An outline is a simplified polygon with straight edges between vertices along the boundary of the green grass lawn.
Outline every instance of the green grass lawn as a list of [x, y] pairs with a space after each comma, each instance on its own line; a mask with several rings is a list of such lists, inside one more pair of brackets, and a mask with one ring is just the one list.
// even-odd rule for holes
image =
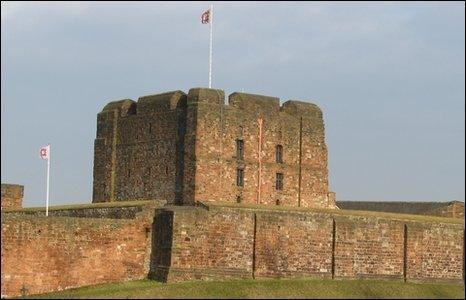
[[34, 298], [159, 298], [423, 298], [447, 298], [464, 299], [464, 285], [458, 284], [427, 284], [405, 283], [400, 281], [364, 280], [297, 279], [272, 279], [264, 280], [203, 281], [174, 283], [163, 283], [147, 280], [134, 281], [121, 283], [99, 285], [40, 295], [35, 295]]

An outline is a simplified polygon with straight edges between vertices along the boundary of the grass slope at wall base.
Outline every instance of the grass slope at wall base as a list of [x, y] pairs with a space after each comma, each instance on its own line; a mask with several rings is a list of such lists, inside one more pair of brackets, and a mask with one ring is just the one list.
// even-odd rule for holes
[[304, 278], [294, 279], [276, 279], [240, 280], [170, 283], [166, 284], [148, 280], [144, 280], [91, 286], [43, 295], [34, 295], [29, 298], [55, 298], [59, 299], [74, 298], [191, 298], [199, 299], [218, 298], [309, 298], [374, 299], [388, 298], [393, 299], [402, 298], [433, 299], [464, 299], [464, 285], [456, 284], [427, 284], [405, 283], [400, 281], [384, 280], [335, 280]]

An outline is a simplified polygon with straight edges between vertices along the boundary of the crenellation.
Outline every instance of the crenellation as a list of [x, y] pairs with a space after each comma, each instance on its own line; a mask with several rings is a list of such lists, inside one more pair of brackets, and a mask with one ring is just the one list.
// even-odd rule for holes
[[181, 91], [173, 91], [160, 94], [157, 94], [140, 97], [137, 102], [138, 106], [138, 113], [159, 112], [164, 112], [170, 110], [174, 110], [181, 107], [186, 105], [186, 94]]

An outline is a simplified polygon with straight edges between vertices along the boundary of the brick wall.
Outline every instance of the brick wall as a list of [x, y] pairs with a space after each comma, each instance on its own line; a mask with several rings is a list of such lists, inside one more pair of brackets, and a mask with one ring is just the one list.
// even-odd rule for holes
[[[229, 105], [224, 105], [225, 97], [223, 90], [191, 89], [187, 95], [188, 109], [196, 117], [195, 142], [195, 187], [193, 201], [219, 201], [252, 203], [310, 207], [334, 207], [334, 199], [328, 197], [327, 149], [325, 144], [324, 127], [322, 112], [315, 104], [297, 101], [287, 101], [281, 107], [278, 98], [244, 93], [234, 93], [229, 96]], [[236, 140], [244, 140], [244, 158], [237, 157]], [[244, 169], [244, 186], [237, 186], [236, 181], [237, 169]], [[276, 163], [276, 148], [279, 144], [283, 148], [283, 163]], [[276, 188], [276, 173], [284, 174], [283, 190]], [[263, 120], [260, 125], [258, 119]]]
[[[146, 278], [148, 272], [151, 249], [151, 235], [154, 207], [138, 212], [134, 218], [117, 219], [99, 218], [50, 217], [13, 213], [2, 213], [1, 222], [2, 227], [1, 244], [1, 297], [8, 297], [19, 296], [23, 294], [34, 294], [60, 290], [79, 286]], [[90, 213], [95, 217], [96, 213]]]
[[168, 222], [173, 229], [170, 234], [167, 250], [170, 254], [165, 256], [165, 260], [154, 267], [154, 273], [152, 277], [160, 280], [177, 281], [189, 279], [200, 279], [238, 277], [244, 278], [314, 276], [333, 278], [389, 278], [403, 280], [448, 280], [461, 281], [463, 277], [463, 245], [464, 225], [432, 222], [418, 222], [369, 216], [362, 216], [321, 213], [238, 209], [234, 208], [222, 208], [210, 206], [207, 210], [187, 208], [179, 209], [167, 209], [164, 213], [170, 216]]
[[1, 184], [1, 209], [20, 208], [22, 207], [23, 196], [24, 190], [24, 186], [20, 185], [12, 184]]
[[337, 206], [342, 209], [389, 212], [410, 214], [431, 215], [437, 216], [459, 218], [464, 219], [464, 208], [465, 206], [464, 202], [459, 201], [441, 202], [418, 202], [396, 201], [385, 202], [373, 201], [337, 201]]
[[162, 199], [172, 203], [181, 203], [182, 193], [182, 180], [183, 165], [182, 152], [184, 133], [184, 125], [186, 102], [186, 96], [181, 90], [157, 95], [142, 96], [137, 103], [129, 99], [112, 102], [106, 105], [97, 118], [97, 131], [94, 150], [94, 168], [93, 203], [103, 202], [150, 199]]
[[324, 211], [286, 210], [205, 205], [197, 207], [177, 206], [158, 208], [154, 205], [140, 210], [136, 205], [123, 208], [121, 215], [101, 207], [93, 211], [67, 213], [78, 217], [56, 217], [66, 213], [54, 209], [51, 217], [23, 214], [18, 212], [2, 213], [2, 296], [14, 296], [47, 292], [86, 285], [135, 279], [150, 278], [162, 281], [202, 280], [232, 278], [292, 277], [313, 276], [329, 278], [388, 278], [415, 281], [462, 281], [464, 274], [464, 225], [452, 219], [450, 223], [415, 221], [409, 218], [405, 219], [353, 214], [349, 212], [328, 210]]

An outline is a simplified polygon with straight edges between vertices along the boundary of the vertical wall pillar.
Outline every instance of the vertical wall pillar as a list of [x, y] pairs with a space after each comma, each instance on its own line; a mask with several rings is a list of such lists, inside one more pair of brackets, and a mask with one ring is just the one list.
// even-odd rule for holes
[[255, 213], [253, 213], [253, 242], [252, 261], [252, 278], [255, 279], [256, 263], [256, 243], [257, 225], [257, 214]]
[[405, 283], [407, 280], [407, 249], [408, 229], [406, 224], [404, 224], [403, 229], [404, 227], [403, 234], [403, 279]]
[[108, 103], [97, 117], [97, 130], [94, 148], [93, 190], [93, 203], [102, 202], [107, 202], [116, 201], [116, 193], [117, 161], [118, 127], [120, 117], [136, 111], [136, 103], [132, 100], [127, 99]]
[[331, 264], [331, 271], [332, 279], [336, 278], [335, 277], [335, 256], [336, 238], [336, 224], [335, 219], [332, 219], [332, 245]]
[[301, 205], [301, 195], [302, 175], [302, 135], [303, 119], [304, 118], [300, 117], [299, 137], [299, 157], [298, 176], [298, 207], [302, 206]]
[[[213, 170], [204, 164], [214, 155], [218, 157], [218, 164], [222, 163], [221, 158], [223, 145], [221, 143], [222, 138], [223, 108], [219, 107], [224, 105], [224, 92], [221, 90], [201, 88], [194, 88], [189, 91], [187, 98], [186, 123], [186, 129], [184, 141], [185, 152], [184, 157], [183, 198], [183, 204], [192, 204], [199, 200], [208, 200], [209, 195], [203, 194], [198, 187], [203, 187], [208, 191], [213, 179], [221, 178], [221, 168]], [[213, 144], [220, 145], [213, 150], [209, 146]], [[216, 199], [221, 199], [222, 195], [216, 195]], [[203, 169], [205, 172], [197, 172], [198, 169]]]

